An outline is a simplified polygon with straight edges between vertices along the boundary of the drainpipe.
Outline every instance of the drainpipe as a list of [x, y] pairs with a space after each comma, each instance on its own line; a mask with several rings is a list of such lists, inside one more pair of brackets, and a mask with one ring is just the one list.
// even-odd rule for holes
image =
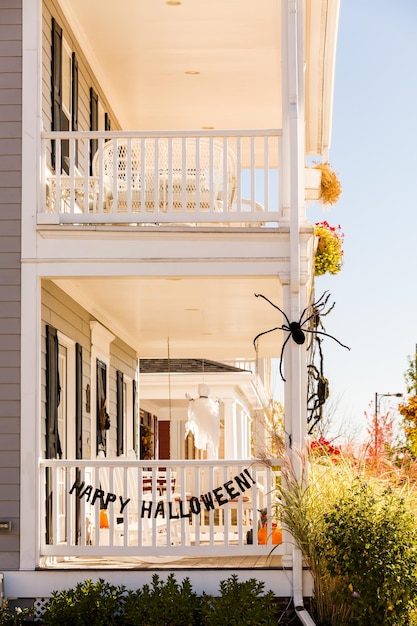
[[300, 549], [296, 547], [293, 550], [293, 601], [296, 614], [301, 623], [307, 626], [315, 626], [315, 623], [304, 606], [302, 577], [303, 573], [302, 556]]

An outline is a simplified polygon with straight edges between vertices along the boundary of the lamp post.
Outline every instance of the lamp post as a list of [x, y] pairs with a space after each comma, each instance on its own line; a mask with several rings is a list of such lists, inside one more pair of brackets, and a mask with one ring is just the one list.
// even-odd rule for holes
[[380, 400], [384, 397], [403, 397], [403, 393], [388, 393], [380, 394], [376, 392], [375, 395], [375, 457], [378, 452], [378, 414], [379, 404]]

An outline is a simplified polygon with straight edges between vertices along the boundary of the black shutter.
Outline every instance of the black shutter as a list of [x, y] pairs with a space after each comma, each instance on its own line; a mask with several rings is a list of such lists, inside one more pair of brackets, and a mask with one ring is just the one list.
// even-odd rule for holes
[[106, 111], [105, 116], [105, 131], [111, 131], [111, 121], [108, 113]]
[[96, 372], [96, 438], [97, 453], [102, 450], [106, 455], [106, 425], [107, 411], [106, 407], [107, 401], [107, 391], [106, 386], [107, 382], [106, 371], [106, 364], [97, 359]]
[[62, 453], [59, 436], [58, 427], [58, 408], [60, 401], [60, 388], [58, 366], [58, 343], [57, 330], [53, 327], [47, 324], [46, 329], [46, 458], [62, 458]]
[[[90, 131], [98, 131], [98, 95], [91, 86], [90, 91]], [[90, 143], [90, 170], [92, 174], [91, 167], [94, 155], [97, 150], [98, 146], [98, 139], [92, 139]]]
[[82, 427], [83, 393], [83, 374], [82, 351], [82, 346], [78, 343], [76, 343], [76, 394], [75, 418], [76, 422], [76, 459], [83, 459], [82, 448]]
[[[71, 131], [78, 131], [78, 60], [74, 51], [72, 54], [72, 97], [71, 106], [72, 110]], [[75, 143], [75, 166], [78, 166], [78, 140]]]
[[137, 401], [137, 391], [136, 380], [132, 380], [132, 399], [133, 405], [132, 410], [133, 420], [132, 419], [133, 426], [133, 447], [137, 457], [138, 454], [138, 444], [137, 440], [138, 428], [138, 420], [137, 405], [136, 407]]
[[[51, 69], [52, 103], [52, 130], [57, 131], [61, 130], [62, 96], [62, 29], [53, 17], [52, 22], [52, 65]], [[53, 139], [52, 144], [52, 150], [51, 155], [52, 165], [55, 169], [55, 142]]]
[[123, 448], [124, 432], [123, 414], [124, 398], [124, 380], [122, 371], [117, 371], [117, 456], [121, 456], [124, 452]]
[[[61, 458], [62, 454], [58, 429], [58, 408], [60, 400], [60, 391], [58, 361], [58, 341], [57, 330], [53, 327], [47, 324], [46, 329], [46, 447], [45, 454], [46, 458]], [[53, 503], [52, 480], [52, 469], [47, 467], [46, 472], [45, 488], [46, 504], [46, 517], [45, 521], [46, 543], [53, 542]]]

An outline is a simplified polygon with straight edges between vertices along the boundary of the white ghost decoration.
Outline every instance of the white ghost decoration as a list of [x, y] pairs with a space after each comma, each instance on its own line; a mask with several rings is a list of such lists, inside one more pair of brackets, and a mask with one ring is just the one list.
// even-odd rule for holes
[[209, 398], [210, 391], [208, 386], [204, 384], [199, 384], [198, 389], [199, 397], [195, 399], [190, 399], [188, 409], [188, 420], [185, 426], [186, 437], [190, 431], [194, 436], [194, 442], [196, 447], [201, 450], [207, 450], [207, 455], [209, 459], [218, 459], [218, 453], [220, 434], [220, 420], [219, 403]]

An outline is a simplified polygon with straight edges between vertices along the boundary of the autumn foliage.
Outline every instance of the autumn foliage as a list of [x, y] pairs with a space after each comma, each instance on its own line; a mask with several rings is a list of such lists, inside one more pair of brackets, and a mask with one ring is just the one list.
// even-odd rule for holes
[[406, 438], [406, 444], [409, 451], [410, 451], [414, 458], [417, 458], [417, 395], [413, 395], [408, 398], [407, 402], [399, 405], [398, 409], [403, 418], [404, 418], [403, 427]]

